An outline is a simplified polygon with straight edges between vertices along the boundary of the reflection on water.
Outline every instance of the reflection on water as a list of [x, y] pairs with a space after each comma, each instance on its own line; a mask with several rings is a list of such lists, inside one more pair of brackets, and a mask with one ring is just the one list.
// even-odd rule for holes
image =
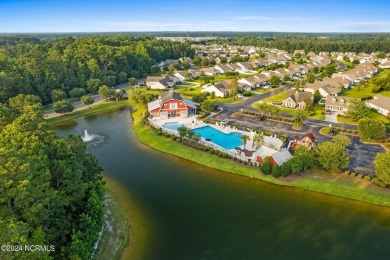
[[58, 126], [57, 130], [62, 135], [73, 133], [82, 135], [85, 130], [105, 136], [104, 142], [96, 146], [88, 146], [89, 151], [95, 154], [105, 169], [106, 177], [117, 184], [111, 187], [125, 189], [128, 193], [120, 193], [122, 203], [137, 205], [143, 213], [145, 227], [149, 229], [147, 240], [147, 247], [142, 258], [149, 259], [251, 259], [298, 258], [302, 259], [335, 258], [383, 258], [390, 253], [388, 242], [390, 238], [390, 209], [310, 192], [295, 188], [283, 187], [252, 179], [221, 172], [175, 157], [160, 153], [138, 142], [132, 128], [131, 118], [129, 108], [100, 114], [92, 119], [79, 118], [75, 124]]

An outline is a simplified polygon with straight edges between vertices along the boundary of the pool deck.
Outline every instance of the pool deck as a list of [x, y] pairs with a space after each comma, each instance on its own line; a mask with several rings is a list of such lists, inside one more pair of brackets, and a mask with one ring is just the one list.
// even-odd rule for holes
[[[252, 139], [257, 132], [244, 131], [240, 129], [235, 128], [228, 125], [223, 125], [219, 123], [213, 124], [208, 124], [201, 121], [197, 119], [197, 115], [192, 115], [186, 118], [177, 117], [166, 119], [161, 119], [157, 117], [150, 119], [151, 122], [157, 126], [162, 127], [167, 123], [179, 123], [191, 129], [202, 128], [200, 127], [209, 126], [226, 134], [229, 134], [233, 132], [237, 132], [244, 135], [248, 135], [250, 138], [245, 147], [246, 150], [254, 153], [255, 154], [261, 150], [264, 145], [268, 151], [270, 149], [276, 151], [282, 146], [283, 142], [278, 138], [264, 135], [264, 143], [260, 148], [256, 150], [256, 145], [254, 145]], [[237, 153], [237, 149], [231, 149], [227, 150], [211, 142], [207, 141], [202, 136], [202, 141], [211, 145], [227, 151], [231, 153]], [[240, 145], [239, 148], [244, 149], [244, 145]]]

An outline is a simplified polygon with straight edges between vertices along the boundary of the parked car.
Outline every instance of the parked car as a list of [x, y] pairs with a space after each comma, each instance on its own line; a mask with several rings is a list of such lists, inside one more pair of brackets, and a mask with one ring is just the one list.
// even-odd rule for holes
[[245, 97], [241, 94], [238, 94], [237, 96], [238, 98], [242, 98]]
[[258, 117], [259, 121], [263, 121], [265, 118], [263, 115]]

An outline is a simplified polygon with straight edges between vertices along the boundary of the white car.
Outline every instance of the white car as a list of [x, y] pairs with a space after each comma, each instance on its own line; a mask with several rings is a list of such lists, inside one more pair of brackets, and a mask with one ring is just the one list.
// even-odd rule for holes
[[237, 97], [239, 98], [243, 98], [243, 95], [242, 94], [238, 94]]
[[229, 122], [229, 120], [227, 119], [225, 119], [221, 121], [221, 124], [228, 124]]

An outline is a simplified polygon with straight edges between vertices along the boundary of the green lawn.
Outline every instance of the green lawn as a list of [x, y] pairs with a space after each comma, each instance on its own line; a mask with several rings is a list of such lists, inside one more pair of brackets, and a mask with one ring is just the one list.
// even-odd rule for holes
[[381, 205], [390, 206], [390, 190], [380, 188], [368, 182], [365, 182], [359, 179], [337, 174], [333, 175], [329, 174], [324, 174], [317, 170], [303, 178], [288, 182], [282, 180], [283, 178], [276, 179], [271, 176], [261, 174], [258, 168], [251, 167], [246, 167], [233, 161], [220, 158], [179, 144], [169, 139], [157, 135], [150, 129], [141, 124], [141, 120], [145, 111], [142, 107], [137, 106], [138, 110], [133, 114], [134, 120], [134, 128], [138, 138], [141, 142], [157, 150], [170, 154], [213, 168], [227, 172], [255, 178], [281, 185], [297, 187], [309, 190], [323, 193], [362, 201], [374, 204]]
[[130, 105], [129, 100], [122, 100], [120, 101], [114, 101], [106, 102], [104, 101], [98, 104], [93, 106], [93, 108], [90, 108], [86, 107], [78, 110], [69, 114], [59, 116], [46, 119], [49, 124], [54, 124], [73, 119], [90, 114], [101, 112], [107, 110], [115, 109], [121, 107], [128, 106]]
[[380, 94], [384, 96], [390, 97], [390, 91], [383, 91], [376, 93], [372, 93], [372, 89], [374, 85], [373, 80], [375, 78], [380, 78], [387, 77], [390, 73], [390, 69], [384, 69], [383, 71], [376, 76], [372, 78], [367, 80], [368, 85], [361, 84], [354, 86], [354, 88], [343, 91], [340, 95], [341, 96], [352, 97], [361, 98], [369, 96], [375, 96], [376, 94]]
[[285, 91], [284, 91], [275, 95], [273, 95], [263, 100], [263, 102], [283, 102], [284, 99], [291, 94], [294, 93], [294, 90], [287, 90]]
[[270, 90], [262, 88], [256, 88], [251, 90], [257, 92], [261, 93], [265, 93], [270, 91]]
[[[384, 121], [386, 123], [390, 122], [389, 121], [389, 119], [381, 114], [380, 114], [376, 112], [370, 111], [368, 117]], [[356, 125], [358, 124], [358, 121], [354, 121], [350, 118], [339, 115], [337, 117], [337, 121], [340, 123], [342, 123]]]

